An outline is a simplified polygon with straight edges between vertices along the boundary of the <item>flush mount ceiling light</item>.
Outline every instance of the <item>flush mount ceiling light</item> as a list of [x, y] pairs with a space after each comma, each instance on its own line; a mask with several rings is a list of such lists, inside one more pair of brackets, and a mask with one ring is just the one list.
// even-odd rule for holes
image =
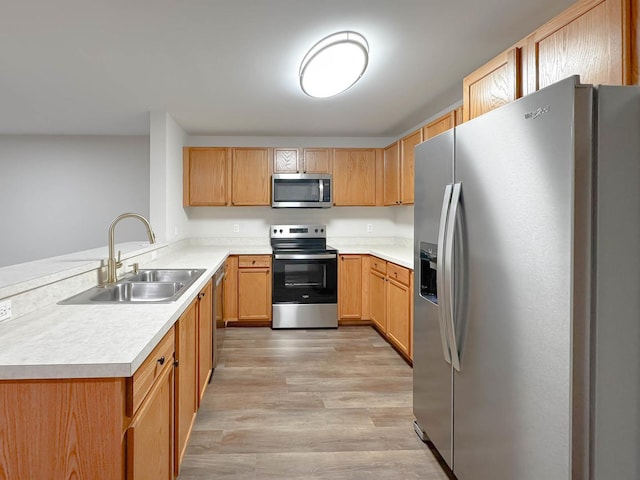
[[311, 48], [302, 61], [299, 74], [301, 88], [309, 96], [319, 98], [329, 97], [345, 91], [357, 82], [367, 68], [369, 47], [366, 39], [360, 34], [350, 31], [343, 31], [328, 36], [318, 42]]

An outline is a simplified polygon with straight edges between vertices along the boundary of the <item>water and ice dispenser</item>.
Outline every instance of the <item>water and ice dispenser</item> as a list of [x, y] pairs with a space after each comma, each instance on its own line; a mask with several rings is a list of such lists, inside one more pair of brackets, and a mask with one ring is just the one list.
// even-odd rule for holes
[[434, 244], [426, 242], [420, 242], [420, 295], [424, 298], [436, 304], [438, 303], [437, 296], [437, 284], [436, 280], [437, 274], [437, 244]]

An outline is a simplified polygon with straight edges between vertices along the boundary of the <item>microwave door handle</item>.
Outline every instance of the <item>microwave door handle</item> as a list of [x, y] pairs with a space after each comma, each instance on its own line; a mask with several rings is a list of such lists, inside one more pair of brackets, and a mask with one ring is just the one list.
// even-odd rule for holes
[[319, 197], [318, 201], [321, 202], [323, 202], [324, 196], [324, 181], [321, 179], [319, 179]]

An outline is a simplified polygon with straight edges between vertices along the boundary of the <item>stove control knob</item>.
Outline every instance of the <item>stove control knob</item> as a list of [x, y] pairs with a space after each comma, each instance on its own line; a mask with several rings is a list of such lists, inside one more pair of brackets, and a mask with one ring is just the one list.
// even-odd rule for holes
[[324, 229], [321, 229], [321, 232], [324, 232]]
[[278, 231], [281, 233], [283, 233], [283, 230], [281, 229]]
[[318, 229], [316, 227], [315, 232], [316, 233], [318, 233]]
[[273, 232], [274, 234], [277, 233], [277, 229], [274, 229]]

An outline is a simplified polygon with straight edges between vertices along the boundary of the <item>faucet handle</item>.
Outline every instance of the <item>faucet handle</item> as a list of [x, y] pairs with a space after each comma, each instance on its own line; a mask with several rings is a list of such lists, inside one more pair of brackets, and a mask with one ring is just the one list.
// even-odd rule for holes
[[115, 267], [116, 269], [122, 267], [121, 255], [121, 251], [119, 249], [117, 259], [115, 263]]
[[139, 272], [139, 263], [137, 262], [134, 263], [127, 266], [129, 266], [133, 267], [133, 272], [134, 274], [138, 274]]

